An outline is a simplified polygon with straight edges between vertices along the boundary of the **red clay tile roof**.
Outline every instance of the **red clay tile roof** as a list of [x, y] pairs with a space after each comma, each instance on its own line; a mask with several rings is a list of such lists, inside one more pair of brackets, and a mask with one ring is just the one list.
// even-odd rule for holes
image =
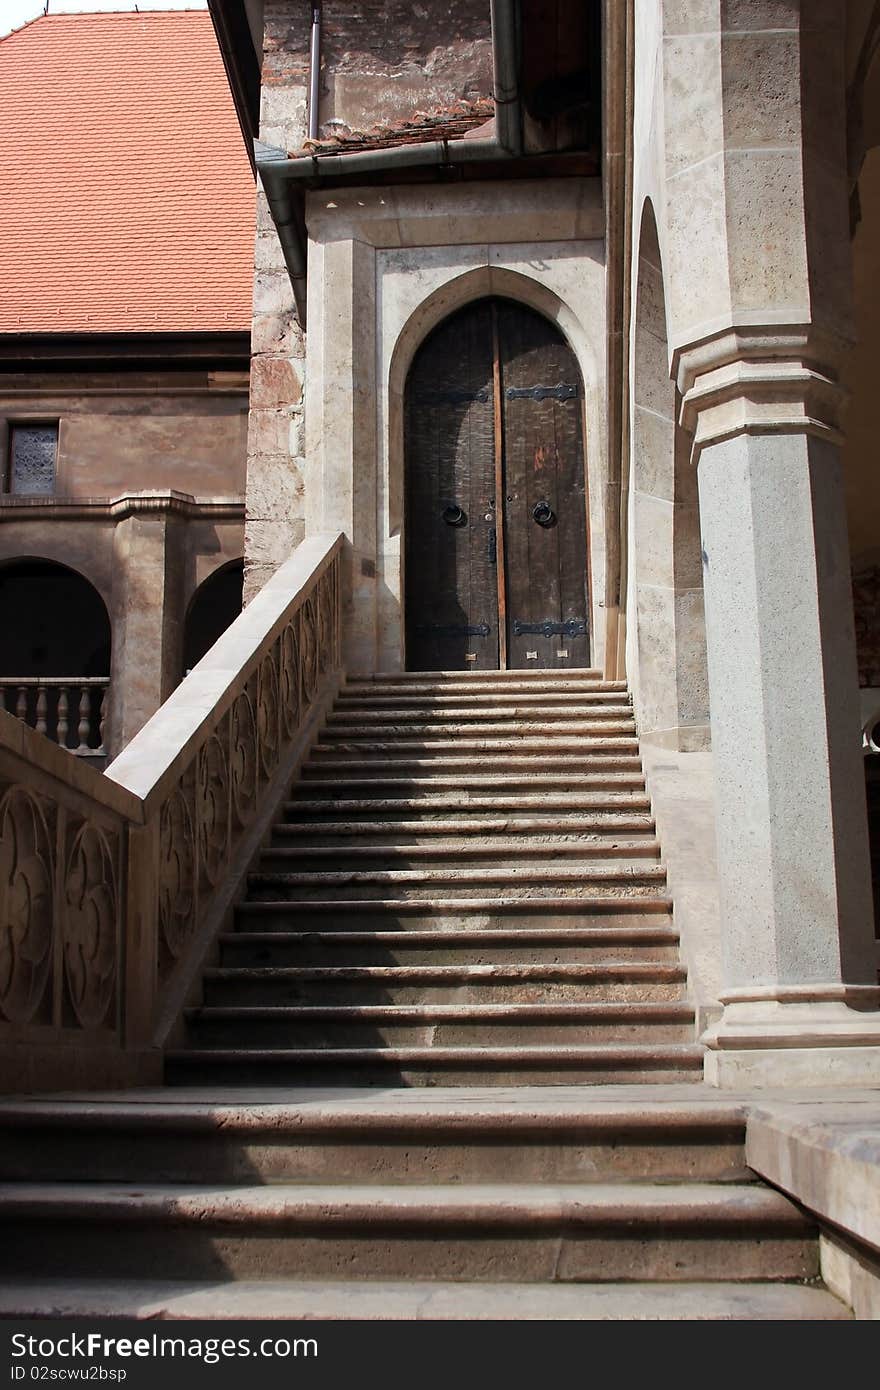
[[250, 329], [253, 272], [254, 184], [208, 12], [180, 11], [42, 16], [0, 40], [0, 189], [0, 332], [188, 332]]
[[494, 102], [486, 97], [474, 101], [460, 100], [452, 106], [431, 111], [418, 111], [409, 119], [393, 125], [376, 125], [365, 131], [355, 130], [345, 127], [330, 137], [306, 141], [300, 154], [331, 155], [433, 141], [467, 138], [469, 132], [489, 123], [494, 127]]

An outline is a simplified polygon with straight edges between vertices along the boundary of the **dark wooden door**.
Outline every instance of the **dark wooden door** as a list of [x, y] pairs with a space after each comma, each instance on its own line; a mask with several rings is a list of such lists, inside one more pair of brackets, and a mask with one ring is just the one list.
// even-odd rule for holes
[[431, 334], [417, 355], [407, 381], [405, 408], [406, 499], [405, 594], [407, 667], [414, 670], [577, 667], [588, 665], [586, 515], [582, 432], [583, 392], [576, 360], [561, 335], [546, 319], [511, 301], [485, 300], [454, 315]]

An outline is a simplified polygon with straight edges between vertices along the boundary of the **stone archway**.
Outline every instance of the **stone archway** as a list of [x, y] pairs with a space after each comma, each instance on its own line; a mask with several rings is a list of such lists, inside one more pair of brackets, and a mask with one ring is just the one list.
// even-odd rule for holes
[[26, 557], [0, 565], [0, 705], [64, 746], [98, 748], [102, 742], [103, 704], [111, 667], [111, 623], [104, 600], [87, 578], [64, 564]]
[[628, 586], [628, 667], [642, 735], [666, 746], [689, 752], [709, 745], [709, 721], [705, 626], [696, 469], [690, 460], [691, 440], [679, 423], [678, 393], [670, 376], [663, 269], [654, 211], [649, 200], [645, 202], [641, 220], [634, 320]]
[[606, 463], [604, 421], [605, 376], [599, 350], [602, 341], [574, 297], [574, 307], [539, 279], [502, 265], [482, 265], [451, 277], [415, 304], [386, 345], [380, 415], [379, 527], [381, 538], [380, 572], [382, 579], [381, 621], [387, 669], [394, 669], [402, 659], [403, 642], [402, 541], [404, 530], [404, 396], [408, 372], [423, 343], [445, 319], [484, 298], [499, 297], [533, 311], [551, 323], [573, 355], [583, 385], [586, 493], [590, 575], [588, 591], [591, 664], [600, 668], [604, 662], [605, 546], [604, 505]]
[[184, 623], [183, 648], [183, 669], [184, 675], [195, 666], [241, 612], [244, 574], [244, 559], [237, 559], [221, 566], [210, 574], [200, 585], [190, 599]]
[[408, 669], [559, 669], [587, 667], [590, 653], [583, 407], [583, 381], [574, 353], [553, 322], [516, 301], [495, 296], [479, 299], [445, 319], [424, 339], [407, 377], [405, 446], [406, 474], [404, 607], [406, 615], [406, 658]]

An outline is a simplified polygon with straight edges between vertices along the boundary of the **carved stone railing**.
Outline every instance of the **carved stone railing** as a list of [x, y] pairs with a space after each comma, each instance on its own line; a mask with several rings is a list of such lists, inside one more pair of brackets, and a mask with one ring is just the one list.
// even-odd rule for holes
[[30, 677], [0, 676], [0, 706], [57, 744], [80, 756], [101, 756], [105, 754], [104, 731], [108, 709], [109, 677]]
[[229, 915], [245, 874], [339, 684], [342, 537], [315, 537], [299, 547], [102, 776], [0, 709], [0, 1089], [133, 1084], [159, 1080], [164, 1047]]

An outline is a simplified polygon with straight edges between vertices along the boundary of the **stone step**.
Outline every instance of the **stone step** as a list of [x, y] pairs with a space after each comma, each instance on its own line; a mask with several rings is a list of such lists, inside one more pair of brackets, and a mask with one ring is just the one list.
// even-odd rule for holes
[[342, 935], [350, 929], [396, 930], [398, 935], [420, 928], [457, 930], [466, 927], [497, 931], [514, 926], [521, 929], [555, 932], [562, 926], [610, 928], [640, 926], [652, 927], [659, 917], [665, 927], [671, 926], [672, 899], [659, 893], [635, 897], [609, 893], [603, 897], [580, 898], [555, 896], [538, 899], [505, 895], [494, 898], [362, 898], [342, 897], [311, 902], [274, 898], [244, 901], [236, 906], [236, 922], [249, 929], [278, 930], [335, 930]]
[[208, 1007], [306, 1004], [310, 1005], [357, 1004], [427, 1005], [452, 1001], [462, 1005], [485, 1003], [653, 1003], [682, 1001], [686, 973], [680, 965], [645, 962], [571, 963], [533, 964], [513, 962], [460, 965], [446, 963], [427, 966], [386, 964], [371, 966], [344, 964], [329, 967], [272, 965], [253, 968], [221, 966], [204, 971], [204, 1002]]
[[[342, 774], [375, 777], [426, 775], [449, 776], [457, 771], [473, 774], [474, 760], [472, 755], [415, 758], [411, 757], [363, 757], [363, 747], [360, 753], [342, 757], [329, 756], [307, 761], [302, 768], [303, 779]], [[531, 776], [571, 771], [581, 774], [642, 774], [642, 765], [639, 756], [621, 756], [609, 752], [601, 756], [566, 754], [551, 754], [538, 758], [533, 754], [524, 755], [509, 753], [492, 757], [493, 773], [504, 777], [517, 773], [527, 773]]]
[[464, 720], [454, 723], [441, 720], [419, 723], [395, 722], [371, 723], [362, 719], [356, 723], [334, 715], [322, 730], [321, 743], [326, 744], [337, 738], [349, 741], [367, 740], [371, 742], [399, 739], [427, 743], [436, 740], [509, 737], [513, 745], [523, 739], [541, 739], [545, 748], [557, 747], [557, 739], [579, 738], [583, 747], [590, 738], [623, 738], [634, 740], [635, 726], [633, 718], [586, 719], [548, 722], [527, 719], [487, 722]]
[[501, 1047], [536, 1046], [572, 1043], [587, 1044], [688, 1043], [693, 1039], [694, 1010], [685, 1003], [512, 1003], [328, 1004], [189, 1007], [185, 1012], [189, 1037], [194, 1047], [256, 1048], [452, 1046]]
[[743, 1158], [745, 1123], [741, 1106], [687, 1087], [659, 1100], [639, 1098], [630, 1087], [603, 1088], [602, 1093], [527, 1087], [511, 1098], [487, 1089], [387, 1093], [327, 1092], [316, 1100], [263, 1090], [246, 1099], [154, 1092], [115, 1097], [7, 1099], [1, 1102], [0, 1181], [186, 1182], [237, 1183], [315, 1182], [328, 1183], [511, 1182], [743, 1181], [752, 1178]]
[[665, 867], [648, 862], [635, 865], [627, 861], [619, 864], [548, 865], [507, 867], [406, 868], [308, 872], [256, 871], [248, 875], [248, 891], [250, 898], [295, 899], [305, 903], [337, 896], [341, 887], [349, 890], [355, 897], [385, 900], [390, 892], [400, 897], [421, 899], [472, 894], [475, 885], [488, 896], [509, 897], [526, 894], [534, 900], [566, 895], [581, 900], [608, 890], [632, 896], [648, 894], [666, 881]]
[[551, 688], [530, 691], [527, 687], [512, 691], [508, 684], [500, 695], [497, 690], [479, 691], [468, 688], [461, 690], [445, 690], [441, 687], [407, 688], [403, 690], [391, 688], [360, 688], [342, 687], [333, 709], [432, 708], [443, 709], [480, 708], [514, 700], [518, 706], [544, 709], [563, 708], [572, 704], [600, 708], [606, 705], [630, 706], [631, 702], [623, 691], [591, 688], [558, 690]]
[[435, 735], [448, 738], [450, 734], [476, 735], [521, 734], [541, 735], [552, 742], [553, 733], [567, 734], [632, 735], [636, 732], [632, 709], [625, 708], [538, 710], [520, 709], [513, 705], [506, 709], [443, 710], [360, 710], [349, 712], [330, 710], [324, 725], [324, 740], [339, 732], [346, 738], [370, 738], [374, 731], [381, 739], [400, 733], [406, 738], [430, 738]]
[[234, 1085], [395, 1087], [564, 1085], [701, 1083], [703, 1051], [697, 1044], [676, 1043], [598, 1044], [588, 1045], [487, 1046], [318, 1048], [179, 1049], [166, 1054], [166, 1081], [173, 1085]]
[[9, 1276], [54, 1276], [62, 1268], [68, 1277], [157, 1278], [173, 1270], [177, 1278], [412, 1278], [429, 1253], [432, 1279], [481, 1282], [649, 1280], [814, 1279], [818, 1273], [816, 1231], [792, 1203], [769, 1188], [734, 1184], [546, 1184], [391, 1186], [269, 1185], [225, 1188], [174, 1185], [22, 1184], [0, 1186], [0, 1264]]
[[421, 794], [441, 795], [450, 791], [465, 794], [472, 792], [490, 794], [496, 791], [503, 794], [514, 788], [523, 788], [536, 795], [543, 789], [555, 791], [615, 792], [629, 790], [645, 791], [645, 780], [641, 770], [628, 772], [604, 771], [594, 774], [550, 772], [536, 768], [529, 770], [491, 773], [412, 775], [382, 768], [369, 776], [359, 772], [344, 776], [320, 771], [294, 784], [290, 794], [292, 800], [320, 797], [340, 798], [363, 793], [376, 788], [380, 795], [388, 796], [387, 788], [402, 788], [412, 795]]
[[8, 1319], [48, 1318], [174, 1320], [414, 1321], [533, 1321], [836, 1320], [852, 1319], [848, 1309], [824, 1289], [764, 1281], [684, 1283], [452, 1283], [440, 1281], [228, 1281], [221, 1278], [217, 1281], [151, 1280], [18, 1280], [0, 1284], [0, 1317]]
[[453, 794], [448, 791], [436, 794], [424, 793], [418, 797], [305, 798], [285, 801], [280, 813], [286, 819], [333, 814], [335, 819], [359, 816], [384, 819], [405, 813], [413, 819], [441, 815], [485, 812], [496, 817], [501, 811], [526, 811], [542, 813], [607, 813], [651, 812], [651, 803], [646, 793], [625, 791], [602, 793], [581, 792], [576, 794], [549, 792], [542, 796], [517, 793], [501, 793], [493, 797], [466, 792]]
[[[400, 966], [427, 966], [441, 964], [450, 969], [470, 965], [504, 965], [514, 961], [522, 965], [576, 964], [583, 968], [614, 968], [618, 963], [645, 966], [656, 964], [678, 965], [678, 934], [672, 927], [661, 924], [655, 928], [616, 926], [527, 930], [498, 927], [486, 930], [455, 929], [366, 931], [350, 929], [332, 931], [240, 930], [220, 936], [221, 962], [227, 968], [279, 967]], [[241, 920], [265, 925], [268, 919], [248, 914]]]
[[260, 869], [266, 871], [308, 870], [318, 871], [329, 866], [338, 871], [358, 870], [366, 865], [388, 868], [445, 862], [482, 867], [503, 866], [513, 869], [521, 866], [525, 855], [530, 863], [576, 861], [589, 865], [594, 861], [611, 859], [625, 861], [659, 859], [659, 841], [647, 835], [643, 840], [623, 840], [619, 837], [593, 838], [576, 837], [521, 841], [480, 837], [435, 841], [419, 845], [394, 843], [383, 845], [342, 842], [327, 846], [273, 845], [263, 850], [259, 857]]
[[629, 834], [653, 836], [656, 827], [653, 817], [645, 812], [623, 815], [607, 813], [590, 816], [568, 816], [563, 819], [557, 816], [467, 816], [423, 820], [310, 822], [278, 822], [272, 829], [273, 842], [331, 846], [350, 840], [399, 846], [430, 844], [437, 837], [458, 837], [461, 841], [486, 840], [503, 835], [529, 837], [519, 842], [521, 848], [539, 836], [539, 843], [552, 839], [563, 845], [572, 837], [611, 837]]
[[409, 689], [414, 684], [425, 683], [443, 687], [459, 684], [466, 688], [481, 688], [495, 684], [504, 687], [521, 682], [531, 687], [543, 685], [552, 689], [580, 682], [591, 685], [599, 684], [626, 691], [626, 681], [605, 682], [602, 670], [590, 667], [559, 669], [549, 673], [543, 670], [481, 670], [473, 671], [451, 670], [348, 673], [344, 687], [363, 686], [370, 688], [386, 684]]
[[414, 740], [402, 737], [386, 741], [377, 740], [346, 742], [343, 738], [325, 740], [323, 729], [318, 741], [312, 748], [309, 757], [314, 760], [344, 756], [358, 759], [411, 756], [425, 758], [432, 764], [446, 758], [457, 760], [465, 756], [491, 754], [493, 765], [496, 758], [537, 756], [542, 760], [563, 760], [572, 755], [592, 760], [623, 755], [639, 757], [639, 746], [637, 738], [619, 736], [609, 737], [593, 736], [562, 738], [554, 734], [552, 741], [544, 738], [510, 736], [491, 739], [472, 737], [447, 738], [443, 737]]

